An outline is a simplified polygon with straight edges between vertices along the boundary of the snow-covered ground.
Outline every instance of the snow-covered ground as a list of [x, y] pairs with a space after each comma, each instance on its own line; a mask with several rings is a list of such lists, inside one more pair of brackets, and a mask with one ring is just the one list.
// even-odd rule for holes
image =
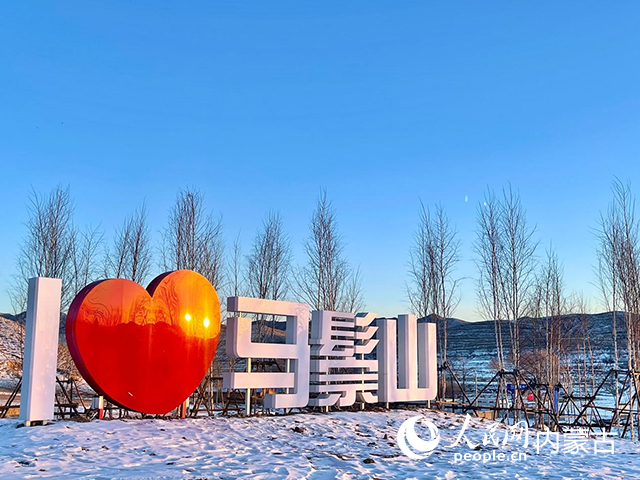
[[[536, 432], [530, 432], [530, 445], [525, 451], [521, 441], [509, 441], [505, 447], [479, 446], [474, 450], [464, 443], [451, 447], [461, 430], [465, 417], [423, 409], [365, 412], [337, 412], [326, 414], [297, 414], [286, 416], [242, 418], [205, 418], [181, 420], [119, 420], [82, 423], [63, 421], [40, 427], [20, 428], [17, 420], [0, 420], [0, 479], [45, 477], [60, 478], [300, 478], [320, 479], [341, 478], [575, 478], [638, 478], [640, 470], [640, 443], [615, 439], [615, 453], [594, 453], [590, 442], [587, 453], [551, 453], [550, 448], [535, 453]], [[404, 420], [420, 414], [438, 427], [442, 441], [427, 459], [411, 460], [401, 452], [396, 442], [397, 430]], [[494, 423], [488, 420], [472, 419], [466, 435], [472, 441], [479, 444]], [[507, 454], [507, 460], [465, 461], [455, 457], [466, 453], [492, 456], [494, 452]], [[511, 462], [509, 455], [526, 451], [523, 457]], [[428, 439], [427, 429], [418, 426], [418, 434]], [[506, 430], [500, 425], [494, 433], [501, 438]]]

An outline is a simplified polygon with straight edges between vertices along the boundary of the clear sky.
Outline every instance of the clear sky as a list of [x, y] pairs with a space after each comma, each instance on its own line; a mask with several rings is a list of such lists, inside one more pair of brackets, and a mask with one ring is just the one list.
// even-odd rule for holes
[[465, 279], [457, 317], [476, 319], [472, 245], [477, 204], [487, 186], [498, 189], [510, 182], [520, 193], [543, 247], [552, 242], [563, 262], [568, 289], [595, 295], [593, 270], [596, 220], [608, 203], [610, 182], [617, 176], [640, 189], [640, 2], [432, 2], [322, 1], [181, 2], [112, 0], [101, 2], [7, 2], [0, 9], [0, 311], [11, 310], [5, 292], [24, 231], [28, 189], [45, 192], [60, 183], [72, 186], [78, 225], [99, 225], [109, 233], [146, 198], [156, 242], [178, 187], [191, 186], [203, 190], [210, 210], [222, 214], [229, 243], [240, 232], [246, 246], [267, 209], [280, 210], [299, 259], [309, 219], [321, 187], [326, 187], [338, 213], [350, 261], [362, 269], [368, 310], [391, 316], [407, 310], [405, 293], [407, 254], [416, 225], [420, 198], [427, 204], [443, 203], [464, 242], [458, 274]]

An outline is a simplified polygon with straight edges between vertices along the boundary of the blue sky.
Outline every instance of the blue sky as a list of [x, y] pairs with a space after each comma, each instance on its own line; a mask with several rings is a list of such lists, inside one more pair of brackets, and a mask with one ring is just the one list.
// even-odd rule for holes
[[69, 2], [14, 2], [4, 5], [0, 17], [0, 176], [2, 191], [0, 215], [0, 311], [11, 309], [5, 292], [25, 229], [27, 190], [47, 191], [59, 183], [72, 186], [78, 225], [100, 225], [108, 234], [146, 199], [156, 242], [178, 187], [191, 186], [204, 191], [211, 211], [222, 214], [229, 242], [240, 232], [246, 246], [268, 208], [281, 211], [298, 258], [319, 189], [325, 186], [335, 205], [351, 262], [361, 266], [368, 309], [390, 316], [407, 310], [405, 293], [407, 253], [417, 221], [419, 201], [444, 205], [464, 242], [458, 276], [465, 277], [458, 317], [475, 319], [473, 244], [477, 205], [487, 187], [499, 189], [510, 183], [519, 191], [543, 248], [552, 242], [564, 264], [567, 288], [593, 296], [594, 227], [610, 196], [609, 187], [615, 175], [640, 189], [640, 4], [636, 2], [193, 2]]

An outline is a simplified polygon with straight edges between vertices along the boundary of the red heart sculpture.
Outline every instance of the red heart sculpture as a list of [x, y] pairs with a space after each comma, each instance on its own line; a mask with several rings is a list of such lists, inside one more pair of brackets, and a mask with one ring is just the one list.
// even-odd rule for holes
[[95, 282], [84, 288], [76, 297], [70, 307], [66, 323], [66, 338], [71, 355], [81, 374], [94, 390], [116, 404], [128, 409], [151, 414], [164, 414], [176, 408], [193, 393], [207, 372], [216, 350], [220, 331], [220, 305], [215, 288], [201, 275], [188, 269], [162, 274], [152, 281], [147, 290], [135, 282], [124, 279], [112, 279]]

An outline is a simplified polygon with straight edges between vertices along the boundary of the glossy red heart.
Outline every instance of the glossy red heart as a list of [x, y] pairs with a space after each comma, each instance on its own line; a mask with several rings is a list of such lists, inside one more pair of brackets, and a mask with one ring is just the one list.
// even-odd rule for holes
[[81, 374], [94, 390], [116, 404], [129, 409], [150, 414], [164, 414], [177, 407], [193, 393], [207, 372], [216, 350], [220, 331], [220, 306], [216, 290], [201, 274], [188, 270], [180, 270], [159, 275], [146, 290], [135, 282], [124, 279], [113, 279], [98, 281], [84, 288], [72, 302], [66, 321], [66, 338], [71, 355]]

